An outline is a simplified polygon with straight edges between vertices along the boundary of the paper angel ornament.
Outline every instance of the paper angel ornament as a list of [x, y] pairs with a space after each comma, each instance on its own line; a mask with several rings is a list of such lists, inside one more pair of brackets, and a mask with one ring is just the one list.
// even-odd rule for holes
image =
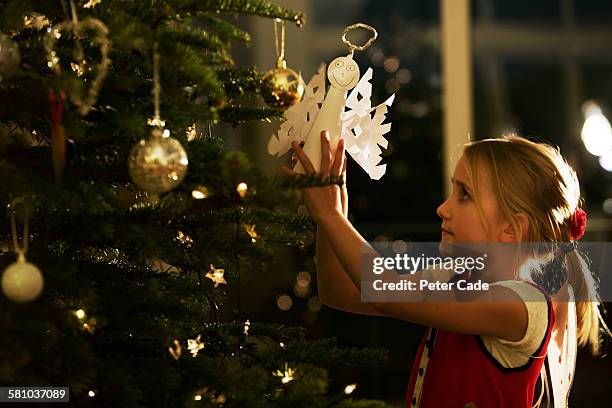
[[[286, 120], [275, 135], [271, 137], [268, 143], [268, 153], [277, 156], [283, 155], [289, 151], [292, 141], [305, 142], [303, 149], [310, 159], [314, 167], [319, 170], [321, 155], [320, 132], [326, 129], [329, 133], [331, 149], [334, 153], [340, 138], [344, 139], [347, 153], [365, 170], [372, 179], [378, 180], [386, 173], [386, 165], [379, 165], [381, 151], [380, 146], [386, 148], [389, 142], [382, 136], [390, 131], [391, 123], [383, 124], [389, 107], [393, 102], [394, 94], [383, 103], [373, 108], [371, 104], [372, 87], [370, 82], [373, 69], [369, 68], [361, 79], [358, 65], [350, 55], [334, 59], [327, 69], [327, 77], [330, 82], [329, 91], [325, 94], [324, 64], [319, 68], [318, 72], [305, 87], [303, 99], [286, 111]], [[299, 161], [294, 169], [298, 173], [305, 173]], [[347, 92], [353, 90], [347, 97]]]

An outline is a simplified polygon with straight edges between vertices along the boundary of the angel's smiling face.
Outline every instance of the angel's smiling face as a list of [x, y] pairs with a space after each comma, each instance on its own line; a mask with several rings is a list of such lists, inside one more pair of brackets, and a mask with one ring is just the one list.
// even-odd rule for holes
[[360, 75], [359, 67], [353, 59], [348, 57], [338, 57], [331, 62], [328, 68], [327, 73], [328, 78], [333, 87], [345, 91], [347, 91], [351, 89], [358, 83]]

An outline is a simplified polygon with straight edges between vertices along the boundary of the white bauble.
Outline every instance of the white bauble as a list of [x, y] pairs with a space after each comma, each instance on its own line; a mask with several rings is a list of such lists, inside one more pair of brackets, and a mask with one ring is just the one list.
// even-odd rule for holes
[[40, 270], [33, 264], [26, 261], [24, 257], [20, 257], [18, 261], [8, 266], [3, 274], [1, 283], [3, 292], [8, 298], [17, 303], [27, 303], [37, 298], [42, 293], [44, 282], [43, 276]]

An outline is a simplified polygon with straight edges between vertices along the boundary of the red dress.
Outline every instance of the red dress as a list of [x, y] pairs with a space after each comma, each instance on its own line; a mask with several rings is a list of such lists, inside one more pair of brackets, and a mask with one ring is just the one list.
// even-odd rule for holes
[[545, 293], [548, 309], [548, 324], [545, 336], [537, 350], [522, 367], [505, 368], [491, 355], [479, 336], [459, 334], [438, 329], [430, 329], [422, 339], [415, 358], [407, 391], [406, 408], [412, 408], [418, 406], [422, 408], [464, 408], [471, 403], [474, 408], [492, 407], [499, 408], [511, 407], [524, 408], [532, 406], [535, 387], [543, 365], [554, 322], [554, 314], [550, 297]]

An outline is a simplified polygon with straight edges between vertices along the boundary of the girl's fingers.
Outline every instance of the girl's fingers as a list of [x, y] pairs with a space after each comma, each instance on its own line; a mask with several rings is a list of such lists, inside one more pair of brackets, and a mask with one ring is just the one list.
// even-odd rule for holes
[[297, 142], [293, 141], [292, 146], [298, 158], [304, 169], [307, 174], [314, 174], [317, 172], [316, 171], [310, 160], [306, 154], [304, 152]]
[[329, 177], [330, 171], [330, 165], [331, 157], [329, 138], [327, 131], [322, 131], [320, 135], [321, 139], [321, 160], [320, 173], [319, 173], [321, 177], [325, 178]]
[[341, 139], [338, 143], [335, 154], [334, 161], [332, 165], [331, 172], [331, 176], [338, 177], [340, 174], [340, 169], [344, 169], [344, 163], [346, 162], [345, 157], [344, 139]]
[[[293, 165], [294, 167], [298, 160], [298, 158], [295, 152], [293, 152], [291, 158], [292, 167]], [[300, 147], [303, 147], [305, 143], [303, 141], [299, 143]]]
[[294, 177], [300, 175], [294, 171], [286, 166], [282, 165], [284, 166], [281, 166], [281, 171], [287, 175], [290, 176]]

